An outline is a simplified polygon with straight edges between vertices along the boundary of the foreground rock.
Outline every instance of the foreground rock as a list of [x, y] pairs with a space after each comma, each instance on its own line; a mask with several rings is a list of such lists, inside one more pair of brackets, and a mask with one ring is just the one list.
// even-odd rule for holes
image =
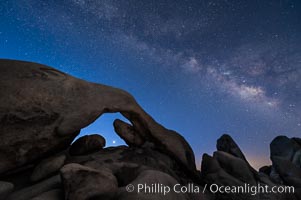
[[271, 142], [270, 146], [271, 158], [273, 162], [273, 157], [280, 157], [286, 160], [292, 160], [295, 152], [301, 147], [297, 144], [297, 143], [285, 136], [278, 136]]
[[135, 131], [134, 127], [127, 123], [120, 120], [115, 120], [113, 126], [114, 124], [114, 129], [117, 134], [130, 146], [142, 146], [145, 142], [141, 136]]
[[256, 184], [255, 178], [254, 178], [253, 174], [250, 169], [248, 163], [241, 159], [225, 152], [220, 151], [216, 151], [213, 156], [218, 162], [222, 168], [223, 169], [229, 174], [230, 174], [237, 179], [244, 183], [248, 183], [254, 185]]
[[109, 112], [119, 112], [123, 115], [131, 122], [136, 133], [145, 141], [147, 140], [155, 143], [159, 150], [170, 155], [175, 159], [185, 168], [192, 173], [196, 173], [195, 162], [194, 155], [191, 148], [184, 138], [177, 133], [167, 129], [159, 124], [141, 108], [130, 94], [122, 90], [104, 85], [87, 82], [73, 77], [50, 67], [34, 63], [9, 60], [0, 60], [0, 122], [1, 120], [0, 132], [2, 140], [0, 140], [0, 175], [8, 171], [35, 161], [48, 155], [66, 149], [82, 128], [90, 124], [104, 113]]
[[28, 200], [33, 198], [43, 193], [51, 190], [60, 188], [62, 187], [61, 182], [61, 180], [59, 174], [48, 179], [42, 181], [33, 185], [25, 187], [12, 193], [13, 194], [9, 195], [7, 199], [10, 200]]
[[0, 200], [2, 200], [6, 199], [7, 196], [13, 191], [14, 187], [14, 185], [12, 183], [8, 182], [0, 181]]
[[60, 189], [53, 189], [55, 190], [51, 190], [41, 194], [33, 198], [32, 200], [62, 200], [66, 199], [64, 197], [63, 191]]
[[218, 151], [221, 151], [226, 152], [236, 157], [244, 160], [247, 161], [244, 155], [237, 144], [235, 142], [232, 138], [232, 137], [226, 134], [225, 134], [221, 136], [217, 141], [216, 147]]
[[298, 138], [293, 138], [291, 139], [285, 136], [278, 136], [271, 142], [270, 147], [270, 153], [271, 153], [270, 157], [272, 161], [272, 167], [270, 175], [273, 181], [279, 184], [286, 184], [295, 186], [300, 187], [301, 185], [301, 170], [300, 166], [301, 164], [300, 159], [301, 145], [297, 142], [301, 140]]
[[92, 135], [88, 135], [81, 137], [72, 144], [69, 150], [70, 155], [76, 156], [77, 155], [83, 155], [95, 152], [102, 149], [105, 146], [106, 142], [104, 138], [100, 135], [94, 134]]
[[63, 154], [61, 154], [44, 160], [36, 166], [31, 176], [31, 181], [35, 182], [47, 177], [59, 171], [59, 169], [63, 166], [66, 159], [66, 156]]
[[98, 198], [109, 199], [113, 197], [118, 188], [118, 183], [116, 177], [112, 174], [111, 170], [104, 168], [100, 168], [97, 170], [77, 164], [68, 164], [61, 169], [61, 174], [63, 181], [65, 192], [65, 198], [75, 200], [88, 200], [94, 198]]
[[[271, 158], [273, 162], [273, 165], [269, 167], [264, 167], [259, 170], [262, 172], [258, 172], [251, 167], [246, 158], [238, 146], [229, 135], [224, 135], [219, 139], [217, 141], [217, 147], [218, 151], [214, 152], [213, 157], [206, 154], [203, 155], [202, 166], [202, 177], [204, 182], [208, 184], [217, 184], [221, 186], [245, 186], [246, 184], [250, 186], [267, 186], [270, 190], [274, 187], [283, 187], [283, 184], [295, 187], [295, 193], [292, 192], [280, 193], [263, 192], [252, 196], [251, 192], [245, 193], [233, 193], [223, 194], [219, 193], [214, 196], [220, 200], [234, 199], [269, 200], [275, 199], [280, 200], [299, 200], [301, 184], [301, 170], [299, 166], [290, 161], [298, 162], [298, 144], [285, 137], [277, 137], [271, 144]], [[281, 184], [281, 186], [276, 184]]]

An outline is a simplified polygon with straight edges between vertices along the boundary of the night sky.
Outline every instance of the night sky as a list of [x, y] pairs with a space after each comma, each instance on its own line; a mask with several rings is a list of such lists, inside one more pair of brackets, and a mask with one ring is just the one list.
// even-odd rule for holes
[[[193, 1], [175, 0], [166, 1], [140, 0], [126, 1], [104, 0], [0, 0], [0, 58], [6, 58], [31, 61], [49, 65], [72, 75], [90, 81], [105, 84], [125, 89], [135, 96], [140, 105], [161, 124], [182, 134], [194, 149], [198, 165], [204, 152], [211, 153], [215, 150], [216, 140], [224, 133], [228, 133], [235, 139], [253, 166], [257, 168], [262, 165], [269, 163], [269, 144], [276, 135], [300, 136], [301, 124], [301, 0], [251, 0], [247, 1], [237, 0], [197, 0]], [[99, 133], [107, 139], [107, 146], [125, 144], [113, 131], [112, 121], [120, 114], [107, 114], [88, 127], [82, 130], [81, 135], [86, 134]]]

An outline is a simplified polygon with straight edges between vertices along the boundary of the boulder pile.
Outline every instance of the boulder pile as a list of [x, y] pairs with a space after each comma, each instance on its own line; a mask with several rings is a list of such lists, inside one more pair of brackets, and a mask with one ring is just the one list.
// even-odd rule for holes
[[[179, 134], [162, 126], [146, 113], [129, 93], [119, 89], [99, 84], [87, 82], [76, 78], [50, 67], [35, 63], [11, 60], [0, 60], [0, 200], [133, 200], [158, 200], [162, 199], [179, 200], [262, 199], [301, 199], [299, 189], [301, 185], [301, 139], [278, 136], [271, 144], [271, 154], [272, 166], [266, 166], [257, 171], [251, 166], [238, 146], [229, 135], [223, 135], [217, 142], [217, 150], [212, 156], [205, 154], [202, 161], [201, 171], [197, 170], [193, 151], [185, 139]], [[87, 135], [79, 138], [73, 142], [83, 128], [92, 123], [104, 113], [120, 112], [130, 123], [116, 119], [113, 124], [116, 133], [124, 140], [127, 145], [114, 147], [106, 147], [106, 140], [100, 135]], [[245, 184], [254, 185], [259, 184], [270, 186], [283, 186], [287, 185], [295, 187], [295, 194], [229, 194], [212, 192], [208, 186], [214, 184], [219, 185], [240, 186]], [[172, 190], [163, 194], [163, 189], [172, 188], [176, 185], [186, 188], [191, 192], [179, 192]], [[139, 190], [138, 184], [150, 186], [149, 190]]]

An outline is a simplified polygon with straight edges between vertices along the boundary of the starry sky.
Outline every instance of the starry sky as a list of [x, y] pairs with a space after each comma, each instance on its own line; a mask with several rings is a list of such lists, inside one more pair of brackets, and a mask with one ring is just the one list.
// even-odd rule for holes
[[[215, 150], [216, 140], [224, 133], [229, 133], [236, 141], [251, 163], [256, 168], [269, 163], [269, 144], [276, 135], [300, 136], [301, 125], [301, 0], [171, 0], [161, 1], [127, 0], [123, 1], [111, 0], [0, 0], [0, 58], [6, 58], [31, 61], [49, 65], [72, 75], [90, 81], [110, 85], [124, 89], [134, 95], [141, 106], [161, 124], [182, 134], [193, 147], [198, 165], [204, 152], [211, 153]], [[106, 114], [82, 131], [80, 135], [98, 133], [106, 138], [108, 147], [125, 143], [114, 133], [112, 123], [115, 118], [122, 117], [118, 114]]]

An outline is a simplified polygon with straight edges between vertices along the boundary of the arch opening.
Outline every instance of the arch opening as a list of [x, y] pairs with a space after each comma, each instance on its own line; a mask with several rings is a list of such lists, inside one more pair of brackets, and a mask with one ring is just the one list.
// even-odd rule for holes
[[80, 134], [74, 139], [72, 143], [82, 136], [94, 134], [98, 134], [104, 137], [106, 141], [106, 147], [114, 146], [127, 145], [122, 138], [120, 138], [116, 132], [115, 133], [113, 123], [115, 119], [119, 119], [130, 124], [132, 123], [122, 115], [119, 113], [104, 113], [92, 123], [85, 127], [81, 129]]

